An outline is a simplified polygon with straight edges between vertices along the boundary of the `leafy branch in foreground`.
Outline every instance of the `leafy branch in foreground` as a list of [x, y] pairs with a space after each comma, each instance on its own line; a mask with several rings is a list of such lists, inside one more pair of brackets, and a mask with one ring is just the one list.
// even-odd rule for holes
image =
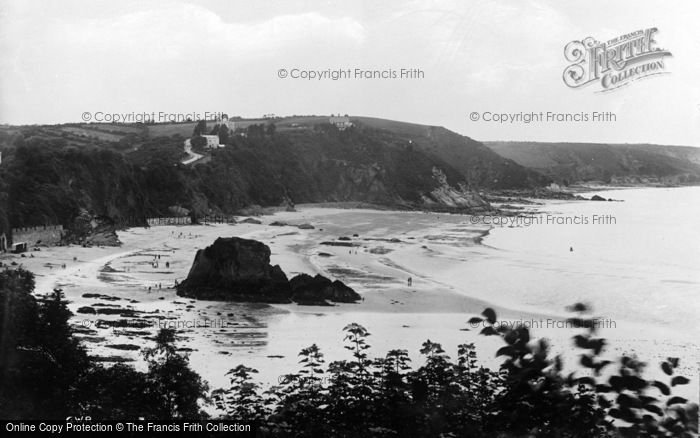
[[[603, 372], [614, 363], [601, 357], [607, 341], [596, 336], [597, 319], [586, 317], [587, 307], [579, 303], [570, 308], [578, 314], [566, 321], [570, 326], [582, 328], [584, 332], [573, 337], [574, 345], [583, 351], [580, 356], [580, 365], [588, 372], [563, 374], [562, 357], [548, 358], [548, 344], [543, 340], [531, 341], [527, 327], [510, 328], [497, 324], [495, 313], [490, 308], [483, 311], [486, 326], [481, 334], [500, 336], [507, 344], [496, 353], [506, 358], [500, 368], [506, 371], [506, 390], [501, 402], [513, 414], [507, 430], [520, 434], [536, 432], [561, 436], [566, 430], [577, 431], [582, 429], [626, 437], [653, 436], [665, 437], [694, 436], [698, 429], [697, 420], [698, 406], [681, 397], [673, 396], [668, 386], [657, 380], [646, 381], [642, 375], [644, 364], [633, 357], [623, 356], [616, 370]], [[664, 372], [670, 376], [678, 366], [678, 358], [669, 358], [660, 365]], [[678, 376], [671, 381], [671, 386], [687, 384], [689, 379]]]
[[562, 357], [550, 357], [548, 343], [542, 339], [531, 339], [528, 328], [498, 324], [496, 313], [491, 308], [469, 321], [485, 324], [480, 334], [499, 337], [506, 343], [496, 354], [504, 358], [498, 372], [479, 365], [474, 344], [459, 344], [455, 362], [437, 342], [426, 341], [419, 352], [426, 358], [423, 365], [413, 370], [407, 350], [390, 350], [384, 358], [369, 358], [368, 331], [357, 323], [344, 327], [346, 347], [352, 354], [352, 359], [332, 362], [324, 369], [324, 358], [316, 344], [303, 350], [300, 354], [301, 371], [284, 376], [282, 383], [261, 394], [259, 385], [252, 382], [252, 369], [241, 366], [233, 369], [230, 388], [214, 391], [217, 406], [229, 417], [256, 419], [268, 436], [391, 436], [414, 437], [432, 436], [571, 437], [693, 437], [697, 432], [697, 405], [672, 394], [671, 388], [689, 383], [687, 378], [675, 375], [679, 363], [677, 358], [668, 358], [660, 367], [670, 378], [669, 384], [655, 380], [647, 381], [642, 376], [643, 364], [634, 358], [622, 357], [614, 373], [612, 361], [601, 358], [607, 341], [596, 336], [596, 320], [584, 317], [588, 309], [579, 303], [571, 308], [576, 314], [568, 323], [584, 330], [573, 338], [575, 346], [581, 350], [579, 371], [565, 374]]

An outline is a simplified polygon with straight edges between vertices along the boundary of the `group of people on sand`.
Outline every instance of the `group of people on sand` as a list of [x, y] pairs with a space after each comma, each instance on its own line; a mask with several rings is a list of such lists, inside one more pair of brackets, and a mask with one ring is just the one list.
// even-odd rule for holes
[[162, 283], [158, 283], [158, 284], [153, 286], [149, 286], [147, 287], [148, 293], [151, 293], [152, 289], [157, 288], [159, 290], [163, 289], [162, 288]]
[[180, 234], [175, 234], [175, 231], [171, 231], [171, 235], [179, 239], [186, 238], [193, 238], [202, 237], [198, 235], [192, 235], [192, 233], [188, 233], [186, 236], [183, 232], [178, 233]]
[[[147, 286], [147, 289], [148, 293], [151, 293], [153, 289], [161, 290], [164, 288], [163, 287], [162, 283], [158, 283], [152, 286]], [[177, 279], [175, 279], [174, 282], [173, 286], [170, 287], [173, 289], [177, 288], [177, 287], [179, 283]], [[167, 290], [167, 285], [166, 288]]]
[[[159, 260], [161, 259], [161, 255], [154, 255], [154, 258], [151, 264], [153, 268], [158, 268], [159, 266]], [[165, 266], [167, 268], [171, 267], [170, 266], [170, 262], [168, 261], [166, 261]]]
[[[159, 262], [162, 256], [161, 254], [155, 254], [151, 263], [153, 268], [159, 268]], [[151, 293], [153, 289], [162, 290], [163, 288], [162, 283], [158, 283], [152, 286], [147, 286], [148, 293]], [[165, 267], [170, 269], [170, 261], [165, 261]], [[173, 289], [177, 287], [178, 283], [177, 279], [176, 279], [173, 286], [170, 287]], [[175, 249], [171, 251], [175, 254]], [[174, 235], [174, 231], [170, 233]], [[181, 237], [183, 233], [180, 233]]]

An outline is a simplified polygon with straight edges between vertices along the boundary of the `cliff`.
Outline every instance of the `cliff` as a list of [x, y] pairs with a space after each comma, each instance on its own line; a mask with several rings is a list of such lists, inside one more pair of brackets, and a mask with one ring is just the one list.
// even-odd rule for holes
[[434, 167], [433, 172], [433, 176], [439, 185], [427, 195], [423, 196], [423, 200], [426, 205], [439, 206], [458, 209], [465, 208], [471, 211], [485, 211], [491, 208], [489, 203], [482, 198], [479, 194], [469, 190], [462, 184], [457, 187], [453, 187], [448, 184], [446, 177], [440, 169]]
[[559, 184], [571, 184], [591, 182], [619, 185], [665, 185], [696, 184], [700, 183], [700, 148], [677, 146], [668, 146], [645, 144], [613, 144], [567, 143], [507, 142], [487, 142], [486, 145], [499, 154], [514, 161], [523, 166], [531, 168], [547, 176]]
[[389, 133], [410, 143], [412, 148], [449, 164], [451, 168], [459, 174], [461, 179], [471, 187], [482, 189], [527, 189], [547, 185], [550, 180], [535, 169], [531, 169], [514, 161], [507, 156], [499, 154], [483, 143], [451, 131], [443, 127], [415, 124], [368, 117], [354, 117], [350, 120], [356, 121], [360, 125], [382, 130]]

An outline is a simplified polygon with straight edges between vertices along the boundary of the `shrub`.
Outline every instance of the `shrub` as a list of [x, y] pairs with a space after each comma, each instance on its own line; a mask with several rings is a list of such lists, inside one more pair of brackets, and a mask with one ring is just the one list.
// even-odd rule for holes
[[671, 357], [660, 365], [670, 379], [670, 384], [642, 378], [643, 364], [633, 358], [622, 356], [615, 371], [606, 378], [601, 377], [602, 370], [614, 363], [601, 357], [606, 341], [596, 337], [596, 320], [585, 317], [586, 307], [579, 304], [573, 307], [577, 314], [567, 322], [584, 330], [573, 338], [575, 347], [582, 350], [580, 362], [585, 371], [564, 375], [561, 356], [550, 357], [547, 341], [531, 339], [528, 328], [498, 325], [495, 311], [488, 309], [470, 321], [484, 323], [483, 335], [500, 337], [506, 343], [496, 354], [504, 358], [498, 372], [479, 366], [474, 344], [459, 344], [456, 361], [452, 360], [438, 343], [427, 340], [420, 350], [426, 363], [413, 370], [406, 350], [392, 350], [383, 358], [369, 358], [368, 331], [357, 323], [344, 327], [346, 347], [351, 353], [352, 359], [332, 362], [326, 366], [322, 354], [315, 344], [300, 352], [301, 371], [284, 376], [281, 384], [262, 394], [252, 377], [256, 370], [241, 365], [231, 370], [231, 387], [214, 392], [217, 405], [230, 418], [254, 419], [260, 423], [264, 432], [272, 436], [369, 436], [378, 437], [391, 436], [414, 437], [433, 436], [570, 437], [692, 437], [697, 431], [697, 406], [671, 394], [671, 387], [688, 383], [688, 379], [675, 375], [679, 360]]

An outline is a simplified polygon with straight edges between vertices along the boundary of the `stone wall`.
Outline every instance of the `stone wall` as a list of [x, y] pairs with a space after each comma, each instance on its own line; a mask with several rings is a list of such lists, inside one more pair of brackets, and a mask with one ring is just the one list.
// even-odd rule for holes
[[147, 218], [147, 222], [149, 226], [177, 225], [191, 225], [191, 217], [187, 216], [183, 217], [167, 217], [151, 218]]
[[63, 236], [63, 225], [50, 225], [48, 226], [29, 227], [21, 228], [16, 228], [12, 230], [12, 243], [26, 242], [30, 247], [38, 245], [47, 246], [59, 245]]

